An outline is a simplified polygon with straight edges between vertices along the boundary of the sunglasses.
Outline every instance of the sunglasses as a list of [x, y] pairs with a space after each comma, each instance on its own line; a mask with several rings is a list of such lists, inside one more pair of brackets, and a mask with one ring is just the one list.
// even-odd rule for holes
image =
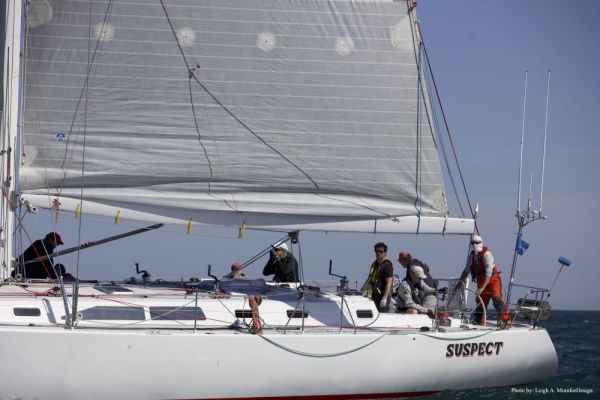
[[375, 253], [379, 253], [377, 254], [382, 253], [386, 253], [386, 251], [382, 250], [375, 250]]
[[479, 244], [483, 242], [480, 241], [471, 241], [471, 244]]

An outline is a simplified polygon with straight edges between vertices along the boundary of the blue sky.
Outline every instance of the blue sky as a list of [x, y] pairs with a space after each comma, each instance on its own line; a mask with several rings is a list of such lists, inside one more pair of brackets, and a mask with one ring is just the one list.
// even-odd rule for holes
[[571, 269], [563, 271], [552, 295], [554, 308], [599, 309], [600, 296], [595, 286], [600, 275], [592, 249], [600, 243], [597, 227], [600, 219], [594, 210], [599, 200], [600, 179], [598, 175], [600, 150], [599, 122], [600, 48], [597, 42], [600, 32], [597, 22], [600, 11], [600, 3], [592, 0], [565, 2], [549, 0], [503, 1], [467, 1], [453, 2], [425, 0], [418, 2], [419, 17], [454, 137], [458, 141], [463, 169], [472, 200], [480, 204], [479, 224], [484, 238], [495, 252], [497, 261], [504, 271], [504, 282], [508, 280], [515, 229], [514, 212], [516, 208], [519, 149], [523, 109], [524, 74], [528, 69], [528, 83], [523, 198], [527, 198], [529, 177], [533, 173], [533, 205], [538, 206], [545, 105], [547, 71], [551, 70], [548, 142], [544, 188], [543, 210], [550, 220], [537, 222], [527, 227], [525, 236], [532, 246], [521, 260], [515, 281], [546, 287], [550, 285], [558, 269], [557, 256], [564, 255], [574, 261]]
[[[599, 199], [600, 113], [599, 109], [600, 65], [599, 27], [600, 3], [594, 0], [524, 0], [518, 1], [464, 0], [460, 1], [420, 0], [417, 12], [472, 201], [480, 205], [479, 226], [485, 242], [492, 250], [501, 269], [505, 289], [508, 282], [516, 231], [515, 214], [525, 71], [529, 71], [525, 150], [523, 206], [526, 202], [529, 177], [533, 173], [533, 202], [538, 207], [547, 71], [552, 70], [543, 212], [550, 218], [526, 227], [525, 238], [532, 246], [520, 260], [515, 281], [522, 284], [549, 288], [558, 270], [558, 256], [565, 256], [573, 261], [572, 267], [563, 271], [551, 297], [553, 307], [559, 309], [600, 309], [600, 296], [596, 287], [600, 278], [594, 248], [600, 243], [598, 229], [600, 218], [595, 210]], [[157, 277], [174, 278], [206, 275], [206, 265], [211, 263], [219, 275], [224, 274], [232, 261], [248, 259], [283, 235], [263, 232], [249, 232], [243, 240], [235, 239], [237, 231], [194, 228], [193, 235], [185, 235], [185, 227], [171, 226], [164, 229], [84, 251], [79, 256], [81, 278], [120, 279], [133, 275], [135, 261]], [[459, 275], [466, 260], [467, 237], [448, 237], [305, 233], [301, 235], [305, 277], [325, 280], [329, 259], [333, 259], [334, 271], [362, 284], [373, 256], [372, 245], [380, 240], [389, 244], [389, 257], [395, 260], [399, 251], [405, 248], [429, 264], [435, 277], [443, 278]], [[87, 225], [82, 226], [82, 242], [116, 234], [111, 221]], [[60, 217], [58, 228], [69, 247], [77, 242], [78, 226], [72, 216], [65, 214]], [[35, 237], [44, 235], [50, 225], [47, 218], [36, 223], [28, 222], [29, 232]], [[69, 271], [74, 272], [78, 261], [76, 254], [62, 258]], [[264, 259], [247, 269], [249, 275], [261, 275]], [[123, 220], [116, 233], [129, 229]], [[395, 262], [396, 274], [403, 272]]]

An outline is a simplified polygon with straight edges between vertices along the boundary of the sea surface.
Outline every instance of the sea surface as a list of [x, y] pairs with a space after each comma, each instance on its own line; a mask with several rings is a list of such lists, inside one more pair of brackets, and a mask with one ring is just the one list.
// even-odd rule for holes
[[571, 399], [600, 399], [600, 311], [573, 311], [553, 310], [550, 318], [542, 323], [549, 333], [554, 343], [558, 356], [558, 370], [555, 376], [547, 380], [516, 386], [503, 388], [456, 391], [444, 391], [438, 394], [418, 398], [429, 400], [466, 399], [543, 399], [547, 400], [558, 399], [564, 400]]

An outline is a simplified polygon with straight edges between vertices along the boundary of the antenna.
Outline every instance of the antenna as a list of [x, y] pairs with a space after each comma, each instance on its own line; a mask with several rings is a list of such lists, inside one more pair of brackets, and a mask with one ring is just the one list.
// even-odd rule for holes
[[524, 144], [526, 109], [527, 87], [527, 76], [528, 72], [526, 69], [525, 74], [525, 81], [523, 107], [523, 117], [520, 150], [519, 177], [518, 190], [518, 200], [516, 216], [518, 224], [517, 241], [514, 252], [508, 288], [506, 298], [506, 303], [509, 304], [514, 280], [518, 255], [523, 253], [523, 244], [522, 235], [524, 227], [530, 223], [542, 219], [547, 219], [541, 214], [543, 195], [543, 181], [545, 165], [545, 161], [547, 134], [549, 95], [550, 71], [548, 71], [548, 77], [546, 103], [546, 109], [544, 135], [540, 192], [540, 204], [538, 210], [532, 210], [532, 194], [533, 176], [530, 174], [529, 191], [529, 195], [526, 210], [521, 210], [521, 199], [522, 181], [523, 159]]
[[523, 156], [524, 140], [525, 130], [526, 110], [527, 88], [527, 69], [525, 72], [524, 94], [523, 105], [523, 111], [522, 128], [520, 148], [520, 160], [519, 167], [518, 190], [518, 194], [517, 213], [520, 213], [521, 209], [521, 192], [522, 176]]
[[531, 211], [532, 201], [532, 192], [533, 178], [533, 174], [530, 174], [529, 191], [527, 206], [527, 212], [529, 213], [530, 209]]
[[551, 71], [548, 69], [547, 88], [546, 104], [545, 121], [544, 134], [543, 151], [542, 162], [541, 177], [540, 196], [539, 213], [541, 218], [542, 210], [543, 197], [544, 179], [545, 167], [546, 147], [547, 137], [548, 115], [549, 105], [550, 83]]

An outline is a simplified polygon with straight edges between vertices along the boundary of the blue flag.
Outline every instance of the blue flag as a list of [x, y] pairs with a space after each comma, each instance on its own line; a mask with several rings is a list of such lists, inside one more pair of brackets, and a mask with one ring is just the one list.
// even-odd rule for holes
[[520, 233], [517, 238], [516, 249], [516, 250], [519, 255], [523, 255], [529, 247], [529, 243], [528, 243], [522, 239], [522, 235]]

